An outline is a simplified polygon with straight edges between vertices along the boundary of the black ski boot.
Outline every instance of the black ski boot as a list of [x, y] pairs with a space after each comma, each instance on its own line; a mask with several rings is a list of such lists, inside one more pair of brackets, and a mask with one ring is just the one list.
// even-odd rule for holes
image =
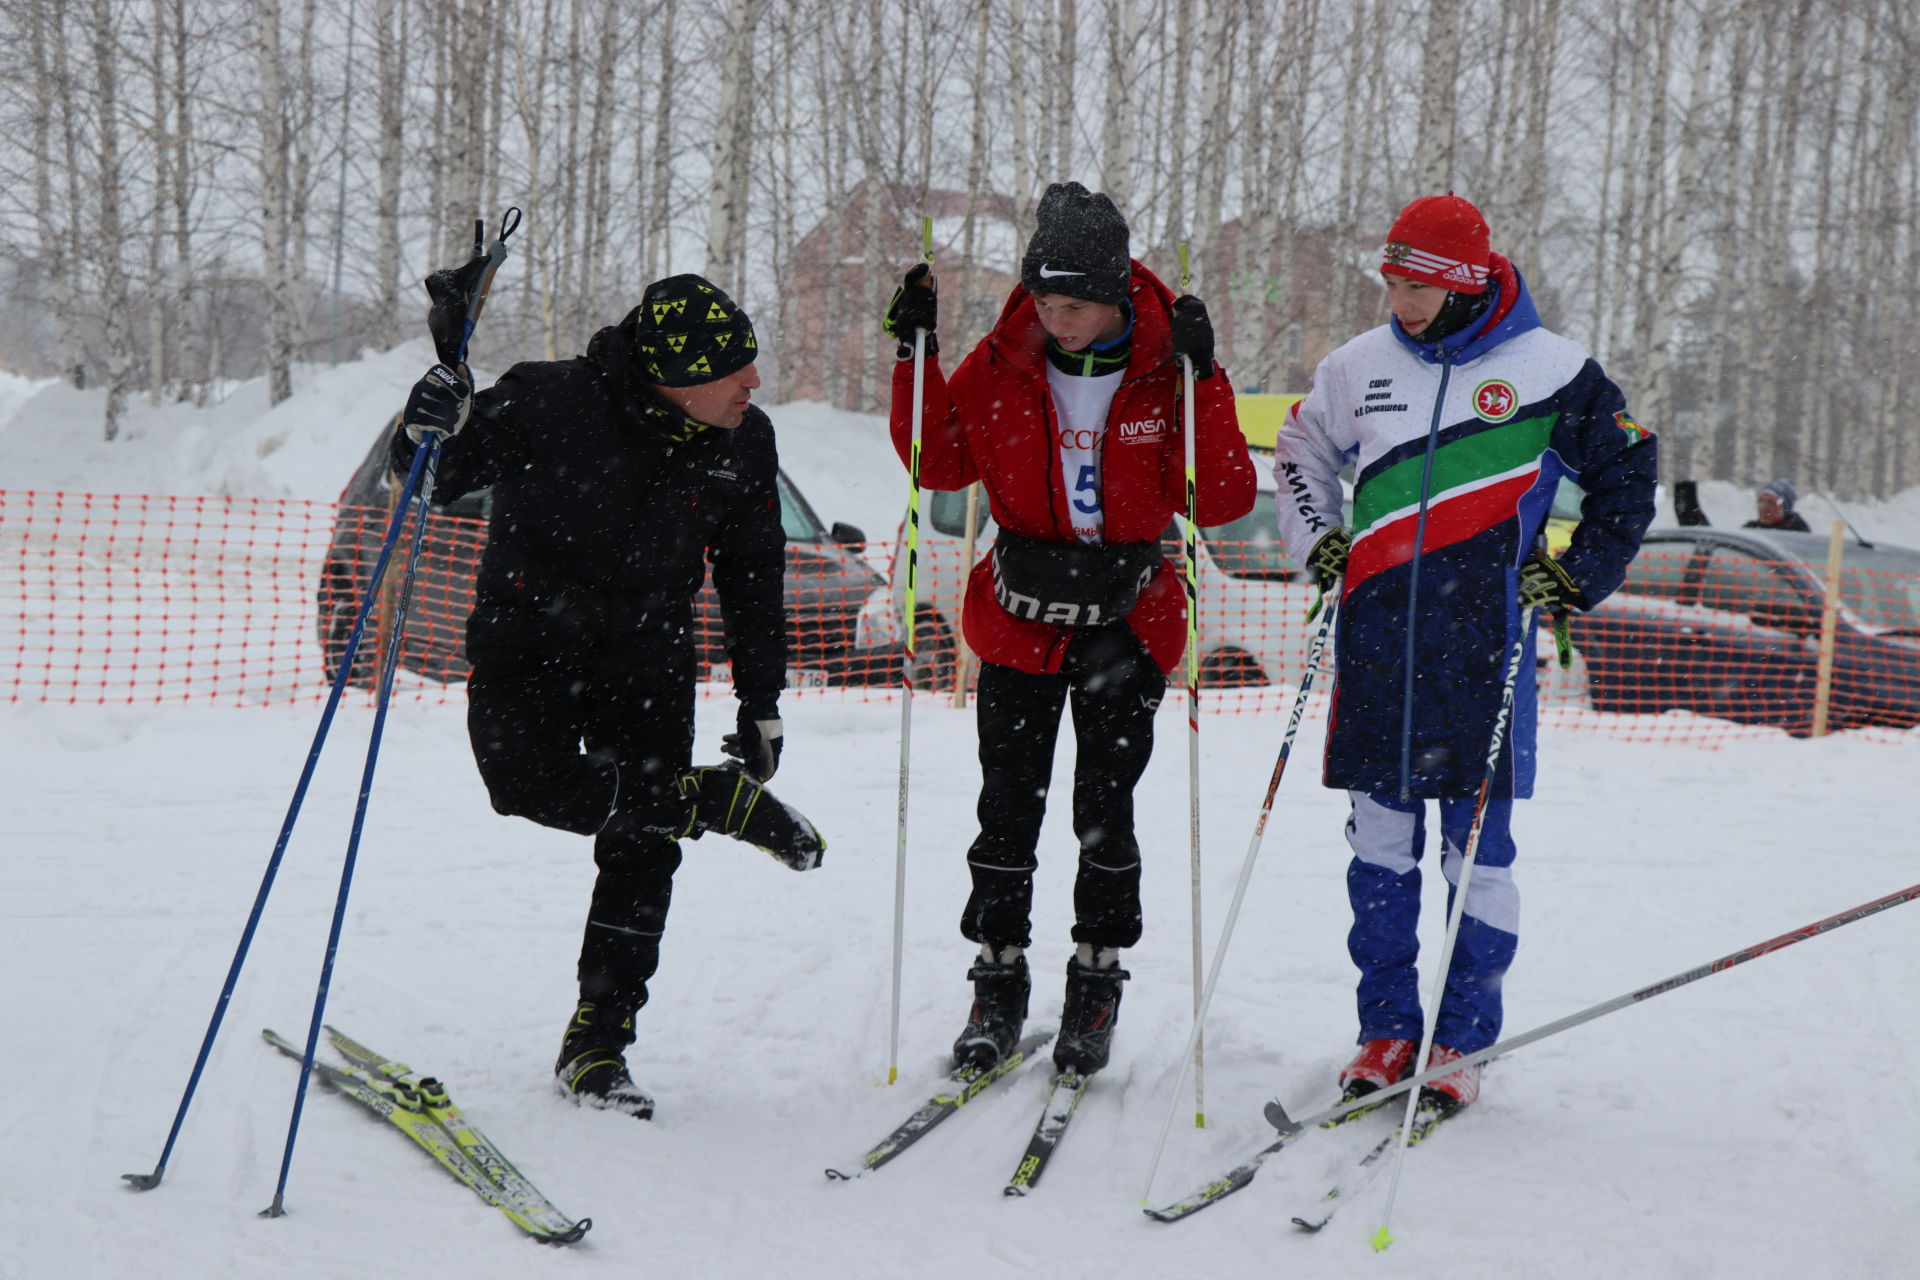
[[576, 1105], [619, 1112], [641, 1119], [651, 1119], [654, 1104], [650, 1096], [634, 1084], [623, 1058], [623, 1050], [634, 1042], [632, 1009], [581, 1001], [565, 1035], [555, 1070], [556, 1088]]
[[692, 835], [711, 831], [730, 836], [761, 848], [788, 867], [802, 871], [819, 866], [827, 844], [810, 821], [779, 799], [735, 763], [696, 768], [679, 781], [681, 795], [693, 801]]
[[1053, 1054], [1056, 1067], [1063, 1073], [1091, 1074], [1107, 1066], [1124, 982], [1131, 974], [1118, 966], [1118, 950], [1111, 948], [1097, 950], [1083, 943], [1067, 965], [1067, 981], [1062, 1023]]
[[965, 1028], [953, 1046], [954, 1067], [975, 1066], [989, 1069], [999, 1064], [1018, 1041], [1028, 1009], [1031, 982], [1027, 961], [1021, 948], [1013, 945], [998, 950], [983, 944], [981, 956], [966, 975], [974, 983], [975, 997]]

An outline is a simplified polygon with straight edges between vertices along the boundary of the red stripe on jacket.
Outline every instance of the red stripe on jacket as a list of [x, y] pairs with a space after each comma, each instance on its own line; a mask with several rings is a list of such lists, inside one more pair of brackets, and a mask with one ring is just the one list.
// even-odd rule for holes
[[[1519, 501], [1540, 477], [1538, 469], [1457, 496], [1446, 497], [1429, 508], [1422, 554], [1467, 540], [1517, 514]], [[1418, 510], [1369, 532], [1352, 548], [1342, 592], [1351, 592], [1374, 575], [1410, 561], [1418, 525]]]

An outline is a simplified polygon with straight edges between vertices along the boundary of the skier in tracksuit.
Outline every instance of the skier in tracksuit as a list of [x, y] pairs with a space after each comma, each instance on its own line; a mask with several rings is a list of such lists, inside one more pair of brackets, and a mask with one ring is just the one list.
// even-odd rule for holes
[[[1340, 1075], [1344, 1093], [1356, 1097], [1409, 1075], [1423, 1024], [1415, 968], [1425, 801], [1438, 800], [1445, 876], [1456, 885], [1502, 695], [1509, 651], [1522, 633], [1530, 638], [1515, 679], [1513, 724], [1499, 757], [1428, 1065], [1441, 1065], [1494, 1043], [1502, 1022], [1501, 984], [1517, 945], [1518, 905], [1509, 822], [1513, 799], [1530, 795], [1534, 776], [1536, 703], [1531, 639], [1537, 610], [1590, 609], [1619, 586], [1653, 512], [1656, 441], [1628, 415], [1623, 394], [1579, 345], [1544, 329], [1518, 269], [1490, 249], [1488, 226], [1474, 205], [1449, 193], [1409, 203], [1388, 233], [1381, 268], [1393, 317], [1326, 356], [1277, 438], [1274, 463], [1282, 539], [1340, 593], [1334, 692], [1323, 783], [1350, 792], [1350, 953], [1358, 969], [1359, 1053]], [[1570, 476], [1586, 493], [1570, 546], [1556, 561], [1535, 545], [1561, 478]], [[1450, 1110], [1478, 1098], [1478, 1065], [1444, 1075], [1425, 1092], [1431, 1104]], [[1343, 524], [1340, 471], [1353, 467], [1353, 516]]]
[[[649, 1118], [654, 1102], [633, 1081], [623, 1057], [656, 968], [682, 839], [713, 830], [761, 846], [797, 870], [817, 865], [824, 846], [814, 830], [759, 786], [778, 766], [784, 734], [777, 704], [785, 682], [784, 552], [773, 425], [751, 401], [758, 351], [750, 319], [720, 288], [693, 274], [655, 281], [625, 320], [596, 332], [582, 357], [518, 364], [477, 396], [466, 368], [437, 364], [416, 386], [392, 442], [392, 464], [404, 474], [427, 433], [443, 439], [435, 495], [444, 498], [491, 486], [492, 511], [467, 631], [469, 731], [478, 768], [496, 811], [593, 838], [597, 874], [578, 962], [579, 1000], [564, 1036], [554, 1079], [574, 1103]], [[736, 732], [721, 745], [744, 764], [691, 768], [698, 657], [692, 608], [711, 563], [739, 707]]]
[[[1015, 1044], [1028, 1009], [1031, 887], [1061, 711], [1071, 703], [1077, 744], [1072, 812], [1079, 853], [1064, 1012], [1053, 1055], [1060, 1070], [1088, 1073], [1106, 1065], [1125, 972], [1118, 953], [1141, 937], [1140, 854], [1134, 833], [1132, 793], [1151, 755], [1154, 713], [1184, 649], [1186, 620], [1180, 577], [1162, 555], [1159, 538], [1185, 503], [1185, 431], [1196, 430], [1199, 523], [1223, 524], [1250, 511], [1257, 483], [1203, 304], [1172, 292], [1129, 254], [1127, 224], [1108, 198], [1069, 182], [1047, 188], [1016, 285], [993, 330], [947, 379], [937, 362], [935, 282], [925, 265], [909, 271], [884, 324], [900, 344], [893, 383], [891, 434], [904, 463], [911, 450], [914, 330], [928, 331], [920, 480], [928, 489], [959, 490], [979, 480], [999, 530], [995, 545], [972, 570], [963, 607], [964, 636], [981, 662], [976, 708], [982, 784], [977, 811], [980, 829], [967, 854], [972, 881], [960, 928], [981, 950], [969, 972], [976, 998], [953, 1053], [957, 1064], [993, 1065]], [[1191, 357], [1196, 372], [1194, 424], [1182, 421], [1179, 355]]]

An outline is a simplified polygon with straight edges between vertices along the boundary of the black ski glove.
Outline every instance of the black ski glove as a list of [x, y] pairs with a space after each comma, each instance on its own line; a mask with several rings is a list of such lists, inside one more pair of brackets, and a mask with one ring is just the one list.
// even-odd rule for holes
[[896, 355], [901, 359], [911, 359], [914, 352], [915, 330], [926, 330], [926, 352], [933, 355], [939, 351], [935, 331], [937, 324], [937, 281], [927, 263], [919, 263], [909, 270], [890, 301], [882, 323], [883, 331], [900, 345]]
[[1307, 568], [1315, 575], [1318, 586], [1323, 592], [1331, 588], [1335, 580], [1344, 574], [1354, 537], [1350, 529], [1340, 526], [1328, 532], [1315, 544], [1307, 559]]
[[478, 254], [460, 267], [438, 269], [423, 280], [430, 299], [428, 326], [442, 364], [452, 365], [464, 354], [468, 333], [467, 322], [475, 293], [485, 272], [487, 260], [483, 254]]
[[769, 780], [777, 770], [782, 749], [783, 733], [782, 722], [777, 713], [768, 718], [759, 718], [743, 706], [738, 713], [736, 733], [724, 735], [722, 742], [723, 753], [741, 761], [749, 774], [761, 782]]
[[1205, 303], [1191, 295], [1183, 295], [1173, 302], [1171, 316], [1171, 333], [1173, 350], [1176, 357], [1184, 356], [1190, 359], [1197, 380], [1206, 380], [1215, 373], [1214, 335]]
[[437, 363], [414, 386], [403, 414], [403, 424], [409, 438], [418, 445], [429, 434], [444, 438], [458, 433], [469, 419], [473, 392], [471, 374], [464, 364], [456, 369]]
[[1673, 492], [1673, 505], [1677, 524], [1684, 526], [1700, 527], [1709, 525], [1709, 520], [1699, 502], [1697, 481], [1689, 480], [1675, 481]]
[[1521, 568], [1518, 592], [1520, 603], [1528, 609], [1544, 608], [1553, 613], [1563, 613], [1569, 606], [1584, 609], [1586, 605], [1584, 593], [1558, 560], [1547, 556], [1541, 556], [1529, 561]]

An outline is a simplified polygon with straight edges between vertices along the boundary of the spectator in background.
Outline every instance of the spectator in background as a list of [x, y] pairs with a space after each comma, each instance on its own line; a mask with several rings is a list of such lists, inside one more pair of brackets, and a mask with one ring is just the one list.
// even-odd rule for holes
[[1775, 479], [1757, 492], [1756, 499], [1756, 519], [1747, 522], [1745, 527], [1775, 530], [1809, 532], [1810, 528], [1804, 519], [1795, 509], [1798, 488], [1788, 479]]

